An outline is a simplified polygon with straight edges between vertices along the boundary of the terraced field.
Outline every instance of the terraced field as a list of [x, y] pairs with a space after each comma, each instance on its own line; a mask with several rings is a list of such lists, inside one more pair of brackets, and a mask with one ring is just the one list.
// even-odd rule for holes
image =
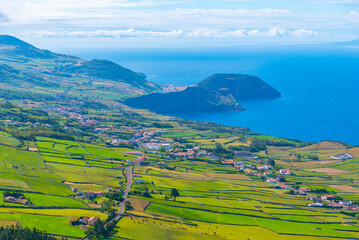
[[[36, 144], [40, 153], [27, 151], [9, 146], [0, 145], [0, 186], [0, 206], [0, 222], [1, 226], [16, 224], [20, 223], [23, 227], [36, 228], [53, 234], [74, 237], [83, 237], [85, 230], [68, 224], [71, 219], [83, 216], [96, 216], [105, 221], [108, 216], [97, 209], [92, 209], [91, 204], [85, 200], [73, 198], [74, 194], [70, 189], [75, 187], [84, 192], [104, 191], [106, 187], [117, 188], [123, 180], [113, 178], [122, 175], [122, 171], [114, 168], [127, 165], [124, 161], [107, 159], [104, 155], [110, 155], [123, 156], [114, 151], [99, 147], [101, 155], [95, 155], [77, 142], [47, 138], [38, 138]], [[4, 191], [20, 191], [31, 204], [5, 201], [2, 196]]]
[[[132, 198], [150, 202], [145, 209], [135, 209], [129, 212], [129, 216], [119, 221], [116, 235], [132, 239], [154, 239], [159, 236], [174, 236], [174, 239], [183, 239], [187, 238], [196, 239], [263, 239], [264, 232], [275, 239], [356, 239], [359, 235], [359, 228], [357, 224], [358, 219], [342, 214], [338, 210], [311, 208], [307, 206], [308, 201], [302, 196], [285, 194], [284, 190], [273, 189], [272, 184], [266, 184], [256, 181], [242, 180], [238, 177], [239, 173], [233, 173], [231, 178], [227, 172], [226, 178], [218, 178], [215, 169], [227, 170], [226, 166], [219, 166], [208, 164], [188, 162], [172, 163], [178, 167], [173, 171], [154, 167], [148, 168], [135, 168], [135, 172], [148, 184], [135, 184], [132, 189], [140, 189], [146, 186], [152, 193], [152, 199], [133, 195]], [[177, 188], [181, 196], [175, 201], [169, 198], [171, 188]], [[338, 188], [327, 186], [325, 190], [341, 192]], [[185, 167], [190, 167], [192, 171], [186, 171], [184, 176], [183, 171]], [[321, 187], [318, 185], [308, 185], [308, 187]], [[205, 176], [198, 174], [206, 172]]]
[[[144, 181], [133, 184], [130, 193], [132, 208], [117, 224], [111, 239], [261, 239], [357, 239], [359, 235], [359, 221], [354, 215], [350, 216], [336, 209], [308, 207], [310, 201], [306, 196], [286, 194], [286, 190], [273, 188], [273, 184], [264, 182], [258, 177], [240, 172], [231, 165], [221, 165], [219, 160], [207, 158], [192, 160], [165, 158], [161, 155], [146, 153], [150, 156], [148, 165], [134, 167], [134, 179]], [[16, 190], [22, 192], [25, 198], [31, 200], [31, 205], [7, 202], [0, 198], [0, 222], [2, 226], [20, 223], [26, 227], [34, 227], [55, 234], [73, 237], [84, 237], [84, 229], [70, 225], [71, 220], [82, 216], [96, 216], [105, 221], [108, 216], [98, 210], [105, 198], [98, 198], [94, 201], [74, 198], [73, 188], [83, 192], [104, 192], [109, 188], [120, 188], [125, 181], [121, 167], [129, 166], [129, 161], [135, 161], [138, 157], [127, 153], [134, 150], [127, 148], [110, 148], [87, 143], [38, 137], [36, 143], [39, 152], [32, 152], [10, 146], [0, 145], [1, 196], [6, 190]], [[356, 158], [345, 161], [335, 161], [327, 159], [329, 155], [347, 150], [342, 144], [322, 143], [301, 148], [285, 147], [271, 147], [267, 154], [276, 158], [277, 169], [289, 167], [295, 171], [293, 176], [285, 176], [287, 185], [312, 188], [339, 196], [346, 200], [359, 201], [359, 189], [357, 173], [359, 169], [359, 160]], [[204, 144], [213, 144], [207, 138], [206, 132], [195, 136], [194, 142]], [[320, 160], [303, 159], [298, 161], [293, 154], [317, 154]], [[223, 136], [216, 141], [224, 144], [234, 144], [238, 138]], [[246, 164], [262, 164], [261, 160], [252, 160], [240, 159]], [[179, 195], [175, 200], [170, 195], [173, 188], [178, 189]], [[156, 164], [159, 158], [167, 163], [161, 166]], [[192, 135], [177, 133], [183, 137], [192, 138]], [[263, 152], [259, 152], [257, 156], [268, 156]], [[146, 191], [150, 196], [142, 194]]]

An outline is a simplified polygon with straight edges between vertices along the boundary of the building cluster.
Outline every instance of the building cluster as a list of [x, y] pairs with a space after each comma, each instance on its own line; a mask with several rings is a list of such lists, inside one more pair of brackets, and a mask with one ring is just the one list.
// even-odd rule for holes
[[272, 183], [282, 182], [286, 180], [282, 177], [273, 178], [273, 173], [270, 171], [275, 170], [272, 165], [267, 165], [257, 166], [253, 164], [246, 164], [242, 162], [233, 160], [223, 160], [222, 159], [221, 164], [226, 165], [230, 165], [237, 169], [238, 169], [239, 172], [242, 172], [248, 175], [256, 176], [261, 178], [265, 181], [271, 183]]
[[168, 84], [160, 86], [162, 87], [162, 93], [178, 92], [176, 91], [178, 91], [176, 87], [175, 86], [170, 84]]
[[238, 157], [244, 158], [250, 160], [257, 160], [258, 158], [258, 157], [253, 155], [248, 151], [234, 151], [235, 156]]
[[4, 121], [5, 124], [9, 124], [19, 126], [24, 126], [41, 127], [52, 127], [52, 125], [47, 123], [41, 123], [37, 122], [35, 123], [29, 122], [23, 123], [25, 122], [15, 122], [11, 120], [10, 121], [9, 119]]
[[331, 156], [331, 158], [339, 160], [347, 160], [355, 158], [351, 155], [347, 153], [342, 153], [344, 154], [340, 154]]
[[86, 199], [93, 200], [98, 197], [103, 196], [103, 192], [87, 192], [83, 193], [83, 192], [76, 190], [78, 189], [74, 187], [70, 189], [76, 194], [76, 199]]
[[359, 211], [359, 210], [358, 206], [353, 206], [353, 205], [352, 201], [342, 200], [336, 200], [334, 195], [333, 195], [311, 196], [308, 192], [309, 198], [309, 200], [315, 201], [314, 203], [308, 204], [308, 206], [315, 207], [324, 207], [336, 209], [351, 210], [356, 212]]

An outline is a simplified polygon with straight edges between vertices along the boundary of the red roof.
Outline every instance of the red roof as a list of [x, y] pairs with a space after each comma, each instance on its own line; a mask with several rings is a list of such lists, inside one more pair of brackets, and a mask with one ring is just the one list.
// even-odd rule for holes
[[187, 156], [187, 152], [177, 152], [179, 153], [175, 153], [175, 155], [180, 156]]

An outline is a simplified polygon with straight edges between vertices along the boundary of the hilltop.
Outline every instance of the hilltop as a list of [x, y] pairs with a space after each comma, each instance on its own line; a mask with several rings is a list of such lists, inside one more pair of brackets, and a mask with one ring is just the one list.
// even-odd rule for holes
[[223, 89], [228, 90], [231, 95], [238, 101], [255, 99], [278, 98], [282, 95], [275, 89], [258, 77], [254, 76], [239, 74], [215, 74], [202, 81], [197, 85], [200, 87], [206, 87], [215, 91]]
[[194, 86], [188, 87], [182, 91], [163, 94], [157, 93], [131, 98], [124, 101], [124, 104], [135, 108], [148, 109], [157, 113], [195, 112], [233, 111], [238, 111], [245, 110], [245, 108], [239, 104], [240, 101], [254, 99], [258, 99], [277, 98], [281, 96], [279, 92], [258, 77], [246, 75], [234, 74], [216, 74], [207, 78]]
[[135, 98], [131, 98], [127, 99], [124, 103], [129, 106], [137, 108], [149, 109], [155, 112], [160, 113], [190, 112], [202, 112], [225, 111], [235, 111], [244, 110], [244, 108], [238, 104], [235, 100], [231, 95], [225, 95], [207, 88], [193, 86], [189, 87], [182, 91], [165, 94], [156, 93], [142, 96]]

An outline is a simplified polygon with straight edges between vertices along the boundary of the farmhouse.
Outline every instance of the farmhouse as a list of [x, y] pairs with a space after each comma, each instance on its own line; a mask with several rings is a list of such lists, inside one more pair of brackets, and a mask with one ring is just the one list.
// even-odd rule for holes
[[208, 155], [208, 152], [204, 150], [200, 150], [198, 153], [198, 155]]
[[149, 159], [148, 156], [142, 155], [143, 156], [139, 156], [136, 161], [132, 162], [136, 165], [139, 166], [144, 164], [146, 160], [147, 161]]
[[266, 180], [268, 183], [277, 183], [276, 179], [270, 178]]
[[5, 198], [6, 201], [11, 202], [16, 202], [16, 198], [12, 196], [9, 196]]
[[343, 205], [339, 203], [333, 202], [331, 202], [330, 205], [330, 207], [335, 208], [343, 208]]
[[93, 217], [92, 217], [87, 221], [88, 223], [88, 225], [93, 226], [95, 223], [96, 222], [99, 220], [99, 217], [95, 216]]
[[236, 155], [243, 156], [247, 156], [252, 154], [248, 151], [234, 151], [234, 154]]
[[308, 206], [313, 207], [323, 207], [326, 205], [321, 203], [315, 202], [317, 203], [308, 204]]
[[351, 206], [352, 205], [352, 201], [348, 201], [342, 200], [338, 202], [341, 204], [347, 206]]
[[310, 200], [315, 201], [317, 201], [322, 202], [322, 198], [314, 196], [310, 197]]
[[175, 153], [174, 156], [177, 157], [187, 157], [188, 156], [187, 152], [177, 152], [179, 153]]
[[171, 147], [169, 143], [163, 143], [162, 145], [165, 149], [166, 150], [171, 150]]
[[146, 180], [140, 179], [134, 179], [134, 183], [144, 183], [145, 181]]
[[234, 161], [232, 160], [225, 160], [220, 162], [222, 163], [220, 164], [227, 165], [233, 165], [234, 163]]
[[332, 195], [325, 195], [321, 196], [321, 197], [323, 201], [325, 200], [329, 201], [327, 200], [333, 200], [336, 198]]
[[311, 190], [307, 187], [301, 187], [297, 190], [307, 193], [305, 192], [309, 192]]
[[280, 169], [279, 173], [280, 172], [282, 174], [290, 176], [293, 174], [293, 170], [287, 169]]
[[141, 156], [142, 155], [141, 152], [126, 152], [126, 154], [137, 155]]
[[347, 153], [342, 153], [344, 154], [335, 155], [331, 156], [331, 158], [339, 160], [346, 160], [355, 158], [351, 155]]

